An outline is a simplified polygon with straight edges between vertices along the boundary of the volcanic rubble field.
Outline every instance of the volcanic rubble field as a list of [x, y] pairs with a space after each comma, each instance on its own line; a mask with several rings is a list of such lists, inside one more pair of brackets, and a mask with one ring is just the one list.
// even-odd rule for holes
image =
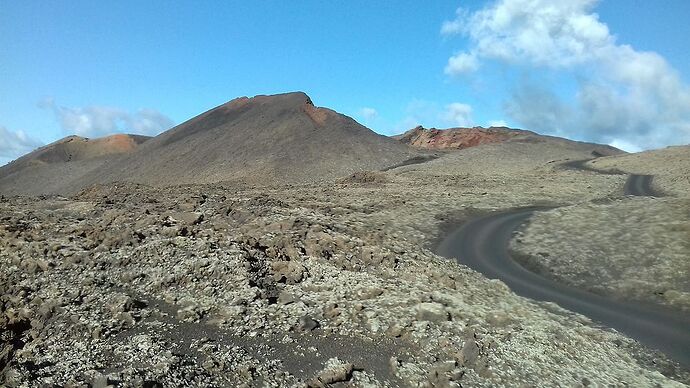
[[690, 146], [677, 146], [635, 154], [619, 155], [596, 159], [587, 163], [588, 167], [608, 171], [620, 171], [653, 175], [652, 189], [664, 195], [660, 198], [638, 197], [622, 197], [574, 204], [567, 207], [537, 213], [510, 243], [515, 257], [527, 267], [546, 276], [595, 293], [619, 299], [631, 299], [646, 303], [661, 304], [686, 315], [690, 315], [690, 185]]
[[446, 228], [474, 214], [530, 204], [590, 204], [619, 197], [626, 176], [565, 170], [557, 165], [568, 158], [583, 158], [581, 153], [532, 144], [484, 145], [449, 154], [428, 162], [380, 172], [359, 173], [330, 184], [276, 187], [201, 185], [159, 188], [123, 183], [90, 187], [71, 197], [4, 197], [0, 202], [0, 324], [4, 329], [0, 359], [6, 386], [62, 385], [67, 386], [370, 386], [586, 386], [594, 384], [621, 386], [679, 386], [690, 381], [687, 371], [628, 338], [550, 303], [537, 303], [515, 295], [500, 281], [490, 280], [450, 260], [434, 255], [429, 249]]
[[671, 308], [690, 314], [690, 230], [690, 198], [636, 198], [615, 199], [612, 203], [576, 205], [540, 213], [534, 216], [521, 235], [512, 241], [512, 249], [518, 254], [514, 256], [529, 268], [550, 277], [604, 296], [664, 304]]

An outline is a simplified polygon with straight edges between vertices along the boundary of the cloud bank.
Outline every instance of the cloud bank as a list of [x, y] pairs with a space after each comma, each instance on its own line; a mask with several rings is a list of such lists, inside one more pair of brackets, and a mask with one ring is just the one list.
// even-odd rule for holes
[[373, 120], [378, 117], [378, 113], [376, 109], [369, 107], [364, 107], [359, 110], [359, 114], [364, 120], [365, 121], [369, 121]]
[[450, 122], [453, 125], [459, 127], [467, 127], [472, 125], [472, 110], [471, 106], [463, 103], [459, 103], [455, 102], [457, 103], [452, 103], [446, 106], [446, 110], [443, 116], [446, 122]]
[[547, 0], [501, 0], [475, 12], [459, 9], [454, 20], [443, 23], [441, 33], [448, 36], [459, 34], [469, 39], [469, 49], [449, 57], [445, 72], [452, 76], [469, 75], [481, 68], [481, 61], [495, 61], [523, 67], [536, 74], [546, 69], [577, 80], [577, 91], [571, 96], [558, 96], [555, 90], [541, 86], [527, 78], [515, 87], [511, 98], [505, 104], [505, 113], [520, 125], [542, 132], [564, 134], [583, 139], [608, 143], [627, 144], [629, 148], [651, 148], [690, 142], [690, 87], [683, 83], [678, 72], [658, 53], [638, 51], [628, 45], [619, 43], [594, 11], [597, 0], [577, 0], [558, 2]]
[[473, 109], [470, 105], [459, 102], [454, 102], [444, 105], [431, 101], [417, 99], [412, 101], [406, 106], [404, 118], [396, 124], [391, 132], [395, 134], [401, 133], [417, 126], [448, 128], [451, 127], [473, 127], [475, 123], [472, 117]]
[[142, 109], [133, 113], [114, 107], [96, 105], [92, 106], [72, 108], [57, 105], [52, 99], [48, 99], [39, 104], [40, 107], [52, 110], [65, 133], [88, 137], [98, 137], [118, 133], [131, 133], [145, 135], [156, 135], [165, 130], [169, 129], [174, 124], [172, 120], [159, 112], [152, 109]]
[[16, 158], [42, 145], [40, 142], [30, 137], [24, 132], [20, 130], [16, 131], [12, 131], [3, 126], [0, 126], [0, 165], [8, 161]]

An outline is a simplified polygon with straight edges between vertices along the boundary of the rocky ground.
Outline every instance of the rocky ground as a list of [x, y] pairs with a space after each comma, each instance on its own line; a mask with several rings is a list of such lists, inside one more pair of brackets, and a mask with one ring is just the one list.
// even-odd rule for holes
[[599, 158], [586, 163], [587, 167], [605, 171], [654, 175], [652, 185], [654, 190], [665, 195], [661, 198], [620, 197], [580, 203], [537, 214], [511, 244], [517, 258], [526, 266], [547, 276], [602, 295], [664, 305], [677, 311], [690, 313], [690, 213], [690, 146], [677, 146], [658, 150]]
[[654, 175], [653, 187], [657, 190], [671, 196], [687, 197], [690, 192], [690, 145], [668, 147], [664, 149], [654, 150], [637, 153], [613, 156], [596, 159], [587, 164], [591, 167], [604, 170], [617, 170], [632, 173]]
[[690, 314], [690, 226], [690, 198], [639, 198], [629, 197], [605, 203], [592, 203], [570, 206], [539, 213], [532, 218], [519, 237], [513, 240], [511, 247], [516, 253], [515, 257], [522, 261], [527, 267], [555, 279], [605, 296], [665, 305], [676, 310]]
[[0, 204], [0, 325], [4, 328], [0, 362], [4, 385], [17, 386], [333, 386], [679, 386], [690, 381], [689, 373], [660, 355], [623, 336], [549, 303], [538, 303], [516, 296], [501, 282], [488, 279], [429, 250], [447, 223], [481, 212], [536, 203], [564, 204], [583, 203], [616, 197], [626, 178], [561, 169], [559, 163], [583, 155], [529, 144], [493, 145], [471, 148], [423, 163], [381, 172], [359, 173], [332, 184], [288, 187], [191, 186], [157, 189], [129, 184], [95, 186], [73, 197], [3, 198]]

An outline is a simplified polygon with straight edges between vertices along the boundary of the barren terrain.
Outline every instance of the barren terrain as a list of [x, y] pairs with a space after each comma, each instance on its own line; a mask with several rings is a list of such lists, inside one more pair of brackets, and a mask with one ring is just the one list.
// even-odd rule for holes
[[662, 198], [646, 198], [624, 197], [599, 202], [579, 204], [539, 213], [532, 219], [512, 245], [518, 259], [528, 267], [550, 277], [602, 295], [664, 305], [688, 314], [690, 310], [690, 214], [690, 181], [690, 147], [684, 146], [633, 154], [601, 158], [588, 162], [588, 166], [605, 171], [610, 170], [653, 175], [652, 183], [654, 191], [667, 194]]
[[664, 149], [654, 150], [631, 154], [611, 156], [591, 161], [587, 164], [595, 169], [624, 171], [630, 173], [654, 175], [653, 187], [663, 193], [675, 196], [687, 197], [690, 192], [690, 145], [668, 147]]
[[[538, 264], [587, 290], [597, 281], [608, 294], [626, 292], [625, 282], [637, 284], [641, 300], [679, 307], [686, 297], [681, 271], [687, 261], [682, 212], [688, 209], [685, 198], [621, 200], [627, 176], [564, 168], [563, 164], [620, 152], [610, 147], [520, 132], [520, 141], [473, 142], [465, 150], [457, 130], [435, 135], [456, 139], [424, 151], [376, 134], [336, 111], [316, 107], [304, 93], [235, 99], [150, 139], [120, 137], [112, 141], [71, 138], [46, 146], [0, 169], [0, 385], [12, 387], [53, 386], [79, 387], [256, 386], [450, 387], [455, 386], [682, 386], [690, 381], [690, 370], [676, 361], [586, 317], [551, 304], [517, 296], [506, 285], [432, 252], [438, 240], [467, 219], [495, 211], [535, 205], [566, 206], [534, 218], [517, 247], [530, 259], [535, 252], [588, 252], [574, 257], [554, 253]], [[677, 171], [655, 169], [661, 189], [679, 193], [684, 183]], [[644, 270], [625, 270], [635, 246], [657, 256], [644, 262]], [[594, 160], [620, 170], [633, 160], [626, 155]], [[608, 230], [611, 219], [622, 220], [626, 214], [647, 221]], [[663, 298], [644, 289], [663, 275]], [[607, 248], [601, 241], [614, 238], [628, 246]], [[564, 218], [569, 236], [552, 235]], [[593, 259], [603, 253], [613, 257], [605, 267]], [[601, 268], [599, 278], [579, 270]], [[565, 272], [563, 259], [573, 263]]]
[[664, 357], [623, 336], [551, 304], [536, 303], [513, 294], [507, 287], [428, 251], [447, 221], [487, 211], [536, 203], [569, 204], [617, 196], [625, 177], [564, 170], [555, 162], [580, 157], [585, 153], [535, 144], [485, 145], [449, 154], [429, 162], [352, 176], [334, 183], [294, 187], [263, 187], [200, 185], [163, 189], [127, 184], [98, 186], [69, 198], [5, 198], [1, 204], [3, 325], [7, 327], [3, 359], [8, 361], [4, 382], [10, 386], [30, 385], [31, 380], [55, 384], [199, 385], [326, 385], [341, 381], [352, 386], [424, 386], [607, 385], [674, 386], [689, 381], [686, 371]]
[[625, 300], [633, 299], [649, 303], [659, 303], [681, 311], [690, 312], [690, 229], [690, 200], [686, 198], [627, 198], [599, 204], [592, 203], [561, 208], [546, 212], [541, 212], [532, 218], [520, 237], [514, 240], [512, 246], [520, 260], [528, 267], [545, 275], [598, 294]]
[[592, 143], [573, 141], [568, 139], [538, 134], [534, 132], [520, 129], [515, 129], [504, 127], [491, 127], [487, 128], [481, 127], [463, 128], [463, 127], [443, 129], [428, 128], [418, 126], [403, 133], [392, 137], [414, 148], [429, 150], [452, 150], [463, 149], [485, 144], [518, 142], [516, 143], [546, 143], [563, 148], [577, 149], [590, 152], [590, 157], [595, 157], [622, 154], [621, 150], [611, 146]]
[[[393, 139], [377, 134], [348, 117], [329, 109], [315, 106], [307, 95], [301, 92], [274, 95], [237, 98], [201, 114], [144, 142], [128, 152], [116, 152], [119, 148], [104, 139], [78, 142], [84, 144], [83, 158], [74, 159], [66, 157], [50, 159], [50, 163], [24, 163], [21, 159], [0, 168], [0, 193], [18, 195], [73, 194], [90, 185], [124, 181], [162, 187], [174, 184], [202, 184], [222, 182], [239, 182], [252, 185], [299, 184], [319, 182], [329, 182], [357, 171], [381, 169], [399, 164], [422, 154]], [[72, 136], [25, 156], [31, 161], [41, 158], [44, 154], [64, 155], [63, 146], [75, 144]], [[111, 151], [104, 157], [101, 144], [109, 147]]]
[[69, 136], [33, 151], [4, 166], [0, 166], [0, 193], [7, 195], [38, 195], [50, 193], [73, 191], [78, 186], [78, 182], [92, 171], [96, 171], [106, 167], [122, 156], [131, 154], [150, 138], [146, 136], [119, 134], [97, 139], [89, 139], [77, 136]]

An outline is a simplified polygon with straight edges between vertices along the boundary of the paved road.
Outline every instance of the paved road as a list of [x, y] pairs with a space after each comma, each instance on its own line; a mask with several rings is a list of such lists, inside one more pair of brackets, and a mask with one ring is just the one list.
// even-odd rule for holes
[[[652, 188], [651, 184], [653, 179], [653, 175], [647, 175], [629, 174], [624, 187], [624, 194], [627, 195], [660, 197], [662, 194]], [[592, 171], [600, 174], [613, 175], [625, 175], [624, 172], [617, 170], [600, 170], [585, 164], [592, 159], [586, 159], [584, 160], [575, 160], [566, 162], [560, 165], [566, 169]]]
[[[686, 367], [690, 367], [690, 320], [659, 307], [635, 303], [630, 303], [612, 300], [547, 279], [526, 269], [513, 260], [509, 252], [508, 245], [516, 229], [531, 217], [534, 212], [549, 208], [523, 208], [493, 214], [473, 220], [456, 229], [443, 240], [436, 250], [437, 254], [451, 258], [457, 258], [459, 262], [472, 268], [490, 278], [500, 279], [519, 295], [541, 301], [551, 301], [567, 309], [584, 315], [600, 323], [617, 330], [651, 347], [663, 352]], [[650, 187], [651, 177], [640, 175], [631, 175], [625, 186], [625, 193], [631, 195], [645, 195], [654, 194]]]
[[651, 186], [653, 176], [649, 175], [636, 175], [634, 174], [629, 176], [624, 187], [624, 191], [626, 195], [645, 196], [653, 196], [658, 197], [662, 195], [655, 191]]

